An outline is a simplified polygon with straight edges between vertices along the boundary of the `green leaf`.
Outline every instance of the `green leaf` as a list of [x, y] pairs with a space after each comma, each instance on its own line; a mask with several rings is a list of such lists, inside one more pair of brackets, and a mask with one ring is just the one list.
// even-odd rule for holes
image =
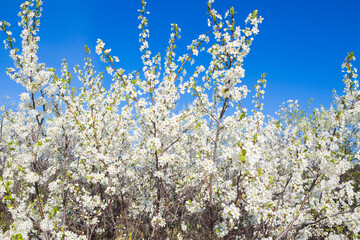
[[242, 163], [245, 163], [246, 157], [247, 156], [241, 155], [240, 159]]
[[354, 56], [354, 54], [352, 50], [348, 55], [347, 58], [347, 60], [351, 60]]
[[23, 238], [21, 234], [15, 234], [17, 235], [12, 235], [12, 240], [23, 240]]
[[242, 163], [245, 163], [246, 157], [246, 153], [248, 152], [244, 149], [242, 149], [242, 153], [241, 154], [240, 159]]
[[25, 173], [24, 169], [20, 166], [18, 166], [18, 170]]
[[269, 184], [272, 184], [273, 183], [275, 178], [273, 177], [275, 176], [270, 176], [270, 179]]
[[257, 17], [258, 14], [258, 10], [256, 10], [252, 13], [252, 17], [253, 19]]
[[87, 54], [90, 54], [91, 52], [88, 46], [88, 44], [87, 46], [86, 44], [84, 48]]
[[[244, 113], [243, 111], [239, 118], [240, 120], [244, 118], [246, 115], [245, 111]], [[239, 106], [240, 106], [240, 105], [239, 104]]]

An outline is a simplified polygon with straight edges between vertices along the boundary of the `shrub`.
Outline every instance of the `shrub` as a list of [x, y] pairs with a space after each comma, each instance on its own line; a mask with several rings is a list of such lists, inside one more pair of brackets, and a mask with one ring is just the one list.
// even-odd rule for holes
[[[1, 107], [0, 153], [1, 239], [323, 239], [356, 238], [359, 233], [360, 218], [358, 178], [352, 178], [357, 174], [359, 155], [359, 131], [360, 97], [356, 72], [351, 63], [354, 57], [351, 53], [343, 63], [345, 88], [343, 96], [335, 95], [331, 109], [317, 108], [310, 114], [304, 113], [295, 101], [281, 107], [277, 118], [264, 118], [261, 99], [266, 85], [265, 74], [255, 84], [254, 105], [250, 112], [240, 104], [250, 91], [243, 82], [244, 72], [242, 65], [262, 20], [256, 10], [246, 18], [247, 27], [242, 29], [235, 24], [235, 13], [232, 7], [223, 17], [212, 6], [212, 0], [208, 2], [210, 32], [201, 35], [188, 46], [188, 53], [178, 57], [175, 53], [175, 42], [180, 36], [180, 28], [174, 23], [163, 63], [159, 54], [151, 55], [147, 40], [149, 34], [144, 0], [140, 12], [140, 37], [143, 67], [141, 71], [128, 73], [117, 67], [118, 58], [110, 54], [103, 41], [98, 40], [95, 51], [107, 65], [107, 71], [113, 81], [109, 90], [102, 87], [103, 73], [97, 73], [88, 54], [84, 67], [75, 66], [75, 73], [84, 84], [78, 89], [71, 87], [72, 76], [64, 60], [60, 75], [37, 60], [38, 34], [42, 0], [33, 0], [22, 3], [20, 12], [22, 32], [20, 49], [16, 48], [7, 22], [1, 21], [1, 28], [7, 37], [6, 44], [15, 67], [7, 69], [8, 75], [26, 89], [17, 108], [13, 110]], [[210, 63], [203, 65], [193, 62], [202, 50], [211, 55]], [[193, 101], [182, 109], [178, 109], [179, 100], [191, 94]]]

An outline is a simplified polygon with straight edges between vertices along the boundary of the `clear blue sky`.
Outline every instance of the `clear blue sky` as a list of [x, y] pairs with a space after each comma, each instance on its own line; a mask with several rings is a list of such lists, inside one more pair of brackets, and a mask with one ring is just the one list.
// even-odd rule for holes
[[[342, 80], [341, 65], [348, 52], [353, 51], [360, 60], [360, 1], [356, 0], [252, 0], [216, 0], [214, 6], [221, 14], [234, 5], [238, 24], [243, 27], [244, 20], [251, 11], [258, 9], [264, 20], [260, 27], [260, 33], [256, 37], [249, 54], [244, 63], [246, 74], [244, 81], [250, 88], [263, 72], [267, 73], [268, 86], [265, 95], [265, 113], [273, 115], [281, 103], [290, 99], [298, 99], [304, 107], [310, 98], [314, 98], [314, 106], [323, 105], [329, 107], [333, 88], [341, 94], [343, 87]], [[83, 47], [87, 44], [94, 53], [97, 38], [101, 38], [112, 51], [112, 53], [120, 57], [120, 65], [128, 71], [137, 70], [141, 66], [138, 37], [138, 11], [141, 0], [64, 0], [60, 1], [44, 0], [44, 9], [40, 29], [39, 59], [50, 67], [60, 69], [61, 59], [66, 58], [70, 66], [83, 63], [84, 54]], [[208, 29], [206, 22], [207, 16], [206, 0], [148, 0], [147, 8], [150, 12], [150, 47], [153, 52], [165, 52], [172, 22], [178, 23], [182, 30], [179, 48], [184, 47], [201, 33], [205, 33]], [[0, 47], [0, 96], [9, 96], [15, 101], [23, 90], [20, 86], [10, 80], [5, 73], [5, 68], [13, 65], [8, 56], [8, 51]], [[0, 0], [0, 19], [10, 22], [15, 37], [19, 40], [20, 29], [17, 24], [20, 0]], [[99, 71], [104, 71], [103, 65], [96, 59], [95, 63], [100, 65]], [[354, 65], [360, 67], [357, 60]], [[5, 35], [1, 33], [1, 41]], [[111, 82], [107, 79], [105, 85]]]

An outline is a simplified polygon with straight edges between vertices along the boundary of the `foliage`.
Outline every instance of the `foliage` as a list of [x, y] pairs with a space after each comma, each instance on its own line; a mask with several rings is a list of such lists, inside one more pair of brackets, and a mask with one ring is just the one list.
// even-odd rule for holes
[[[8, 76], [26, 89], [16, 110], [1, 107], [0, 155], [1, 239], [258, 239], [356, 239], [360, 233], [359, 182], [359, 130], [360, 98], [356, 70], [350, 63], [355, 58], [351, 52], [343, 64], [345, 88], [343, 96], [334, 95], [334, 102], [330, 109], [316, 108], [310, 115], [303, 112], [296, 102], [290, 101], [280, 109], [277, 118], [265, 118], [262, 112], [262, 100], [266, 83], [264, 73], [255, 86], [253, 106], [250, 112], [241, 104], [250, 91], [243, 82], [244, 74], [243, 64], [262, 19], [256, 10], [245, 19], [246, 26], [242, 29], [235, 23], [235, 11], [232, 7], [223, 17], [212, 6], [212, 0], [207, 3], [209, 15], [209, 32], [201, 35], [188, 46], [188, 53], [177, 57], [175, 51], [176, 41], [180, 36], [180, 28], [174, 23], [164, 61], [159, 54], [152, 54], [148, 45], [146, 1], [142, 0], [139, 28], [143, 67], [141, 71], [126, 74], [124, 69], [117, 67], [119, 58], [112, 55], [103, 41], [98, 40], [95, 51], [107, 65], [107, 72], [114, 81], [108, 90], [101, 85], [105, 74], [96, 72], [89, 54], [83, 67], [75, 66], [74, 72], [84, 85], [78, 89], [71, 87], [72, 75], [64, 60], [61, 74], [39, 62], [37, 55], [42, 0], [30, 0], [20, 5], [21, 47], [17, 49], [7, 22], [2, 21], [0, 26], [6, 36], [5, 42], [15, 66], [7, 69]], [[203, 51], [211, 55], [208, 65], [195, 64], [196, 57]], [[179, 100], [192, 94], [193, 102], [179, 111]], [[84, 48], [90, 54], [89, 47]]]

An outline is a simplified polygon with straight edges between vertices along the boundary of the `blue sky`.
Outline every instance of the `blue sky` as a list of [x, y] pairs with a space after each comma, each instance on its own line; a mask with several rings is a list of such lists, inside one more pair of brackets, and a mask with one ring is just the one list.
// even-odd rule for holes
[[[347, 54], [352, 50], [360, 60], [360, 1], [356, 0], [275, 0], [271, 1], [267, 0], [215, 0], [214, 6], [221, 14], [234, 5], [237, 23], [244, 27], [244, 20], [249, 13], [257, 9], [264, 20], [259, 28], [260, 32], [253, 43], [250, 53], [244, 63], [246, 74], [244, 81], [251, 88], [262, 73], [266, 73], [268, 82], [265, 95], [264, 106], [265, 113], [273, 115], [281, 103], [290, 99], [298, 99], [304, 107], [310, 98], [314, 99], [313, 106], [323, 105], [328, 108], [334, 88], [341, 94], [343, 87], [341, 65]], [[83, 47], [87, 44], [94, 53], [97, 38], [101, 38], [106, 43], [106, 47], [112, 49], [112, 53], [120, 58], [120, 66], [129, 72], [141, 68], [138, 36], [138, 10], [141, 0], [68, 0], [56, 1], [44, 0], [44, 9], [40, 28], [39, 59], [50, 67], [60, 69], [61, 59], [66, 58], [70, 67], [83, 63], [84, 53]], [[147, 8], [150, 13], [149, 17], [150, 37], [149, 44], [153, 53], [158, 52], [164, 53], [167, 45], [171, 23], [178, 23], [182, 31], [178, 46], [180, 51], [195, 38], [208, 30], [207, 23], [207, 16], [206, 0], [148, 0]], [[5, 68], [13, 65], [3, 47], [0, 50], [0, 96], [10, 96], [15, 102], [23, 88], [10, 80], [5, 73]], [[15, 38], [19, 39], [20, 30], [17, 25], [20, 0], [1, 0], [0, 19], [10, 22]], [[104, 70], [103, 64], [94, 56], [95, 63], [100, 71]], [[5, 35], [1, 32], [0, 37], [2, 41]], [[360, 66], [357, 60], [355, 66]], [[105, 85], [111, 82], [107, 79]]]

